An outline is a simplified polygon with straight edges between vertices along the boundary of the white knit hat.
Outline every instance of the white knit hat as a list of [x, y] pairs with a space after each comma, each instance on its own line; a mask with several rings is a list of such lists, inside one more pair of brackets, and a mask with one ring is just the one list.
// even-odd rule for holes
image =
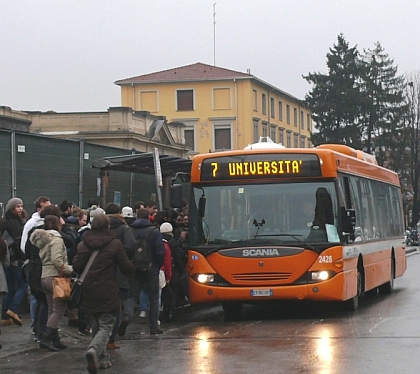
[[122, 208], [121, 212], [124, 217], [128, 218], [132, 218], [134, 217], [133, 210], [131, 207], [127, 206], [126, 206]]
[[168, 234], [172, 234], [173, 229], [172, 225], [168, 222], [163, 222], [160, 227], [160, 231], [163, 235], [165, 233]]
[[94, 204], [91, 208], [89, 215], [90, 219], [90, 222], [92, 222], [95, 216], [97, 216], [101, 214], [105, 214], [105, 211], [101, 208], [95, 205]]

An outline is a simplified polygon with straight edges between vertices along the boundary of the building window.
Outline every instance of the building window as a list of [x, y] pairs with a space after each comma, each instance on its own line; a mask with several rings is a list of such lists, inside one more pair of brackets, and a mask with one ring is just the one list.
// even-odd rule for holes
[[271, 117], [274, 118], [275, 118], [275, 106], [274, 102], [275, 104], [274, 98], [271, 98], [270, 101], [270, 105]]
[[259, 121], [255, 119], [253, 121], [253, 142], [256, 143], [259, 141]]
[[268, 125], [267, 123], [263, 123], [262, 126], [262, 137], [267, 137], [268, 135]]
[[303, 129], [304, 129], [304, 113], [302, 110], [300, 113], [300, 128]]
[[310, 114], [307, 114], [307, 130], [310, 131], [311, 131], [311, 118]]
[[195, 137], [196, 131], [195, 132], [196, 126], [196, 125], [195, 121], [191, 121], [187, 122], [183, 121], [185, 125], [184, 129], [184, 133], [185, 145], [186, 145], [192, 148], [192, 150], [196, 150], [197, 148]]
[[297, 121], [298, 123], [297, 108], [294, 108], [294, 126], [297, 127], [298, 125]]
[[279, 101], [279, 120], [282, 121], [283, 121], [283, 105], [282, 101]]
[[177, 90], [177, 111], [193, 111], [194, 109], [194, 93], [192, 89], [188, 90]]
[[290, 105], [287, 104], [286, 106], [286, 110], [287, 124], [290, 124], [291, 123], [290, 112]]
[[284, 145], [284, 130], [283, 128], [279, 128], [279, 143], [283, 145]]
[[231, 129], [230, 125], [215, 125], [214, 128], [214, 147], [215, 151], [231, 150], [232, 148], [231, 143], [232, 145], [231, 136]]
[[258, 97], [257, 90], [254, 89], [253, 92], [253, 110], [256, 111], [258, 110]]
[[299, 134], [294, 133], [294, 148], [298, 148], [299, 146], [298, 140], [299, 138]]
[[266, 94], [263, 93], [262, 96], [262, 114], [266, 115], [267, 113], [267, 105]]
[[191, 128], [187, 127], [184, 131], [185, 145], [189, 146], [190, 147], [194, 150], [195, 150], [195, 132], [193, 127]]
[[273, 139], [273, 142], [276, 142], [276, 128], [275, 126], [271, 126], [270, 137], [272, 141]]
[[291, 134], [293, 134], [289, 131], [287, 131], [287, 145], [286, 143], [287, 148], [291, 148]]
[[303, 136], [301, 136], [301, 148], [305, 148], [305, 137]]

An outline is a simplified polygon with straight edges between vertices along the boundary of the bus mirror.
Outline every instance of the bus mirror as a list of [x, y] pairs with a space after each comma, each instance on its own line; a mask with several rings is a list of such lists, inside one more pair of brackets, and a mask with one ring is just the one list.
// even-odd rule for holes
[[205, 214], [206, 198], [202, 196], [201, 198], [200, 196], [198, 208], [198, 213], [199, 217], [203, 218]]
[[343, 209], [343, 235], [347, 236], [354, 237], [356, 221], [355, 214], [355, 210], [353, 209]]
[[182, 190], [183, 186], [180, 184], [175, 184], [171, 186], [170, 187], [170, 203], [172, 208], [182, 208], [183, 204], [182, 199]]

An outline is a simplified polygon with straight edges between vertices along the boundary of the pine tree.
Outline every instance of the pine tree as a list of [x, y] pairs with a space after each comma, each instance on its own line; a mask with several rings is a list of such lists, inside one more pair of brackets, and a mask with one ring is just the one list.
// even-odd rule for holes
[[364, 117], [362, 129], [363, 141], [363, 149], [368, 153], [375, 154], [377, 160], [380, 165], [384, 165], [391, 155], [389, 153], [396, 149], [401, 139], [401, 132], [402, 118], [405, 108], [404, 104], [403, 91], [405, 83], [404, 77], [397, 75], [397, 68], [394, 63], [385, 52], [379, 42], [377, 42], [374, 49], [368, 49], [363, 57], [363, 62], [365, 65], [366, 76], [364, 78], [364, 88], [366, 99], [364, 109]]
[[337, 143], [346, 144], [358, 149], [362, 149], [361, 134], [362, 109], [366, 100], [364, 92], [361, 88], [363, 84], [363, 79], [365, 66], [360, 59], [356, 46], [351, 49], [341, 33], [337, 39], [337, 44], [332, 47], [327, 55], [328, 74], [312, 73], [304, 77], [308, 82], [313, 84], [313, 88], [306, 96], [307, 105], [311, 111], [314, 122], [314, 126], [317, 131], [312, 135], [311, 140], [314, 145], [325, 143]]

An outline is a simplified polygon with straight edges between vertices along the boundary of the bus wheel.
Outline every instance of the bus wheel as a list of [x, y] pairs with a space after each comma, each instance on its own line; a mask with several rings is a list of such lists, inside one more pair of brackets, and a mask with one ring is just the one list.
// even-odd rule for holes
[[393, 255], [391, 258], [391, 268], [390, 281], [389, 281], [378, 287], [379, 293], [382, 295], [387, 294], [391, 294], [394, 287], [394, 283], [395, 265], [395, 261]]
[[224, 321], [235, 321], [240, 319], [241, 317], [242, 308], [243, 304], [242, 302], [234, 301], [226, 301], [228, 302], [223, 302], [222, 305], [224, 313]]
[[358, 270], [357, 277], [357, 292], [356, 296], [348, 300], [344, 301], [344, 309], [346, 310], [353, 311], [357, 310], [357, 309], [359, 305], [359, 298], [362, 294], [362, 274]]

